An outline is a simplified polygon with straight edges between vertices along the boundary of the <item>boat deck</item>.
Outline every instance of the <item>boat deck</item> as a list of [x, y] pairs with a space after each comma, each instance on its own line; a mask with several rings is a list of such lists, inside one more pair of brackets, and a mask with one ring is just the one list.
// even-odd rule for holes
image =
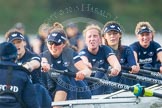
[[[54, 102], [53, 101], [52, 106], [61, 106], [63, 108], [160, 108], [162, 105], [162, 99], [155, 97], [138, 97], [134, 96], [132, 92], [127, 91], [123, 90], [119, 90], [119, 91], [110, 94], [102, 95], [97, 95], [92, 97], [92, 99], [76, 100], [71, 100], [59, 102]], [[151, 89], [159, 93], [162, 91], [162, 86], [155, 85], [148, 88]]]

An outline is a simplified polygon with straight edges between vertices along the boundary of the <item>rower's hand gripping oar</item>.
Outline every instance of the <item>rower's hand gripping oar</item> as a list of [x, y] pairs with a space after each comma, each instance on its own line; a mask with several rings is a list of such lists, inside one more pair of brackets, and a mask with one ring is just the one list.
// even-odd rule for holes
[[[124, 89], [130, 91], [134, 93], [134, 95], [139, 96], [153, 96], [157, 97], [162, 98], [162, 94], [156, 93], [149, 89], [147, 89], [139, 85], [131, 86], [126, 85], [117, 83], [115, 82], [113, 82], [106, 80], [93, 77], [89, 77], [85, 76], [85, 80], [94, 81], [92, 82], [97, 82], [103, 85], [107, 85], [112, 87], [120, 89]], [[54, 69], [51, 69], [50, 72], [51, 74], [56, 72], [57, 73], [64, 74], [62, 75], [67, 75], [72, 77], [76, 77], [76, 73], [72, 72], [63, 71]]]
[[[141, 69], [138, 71], [142, 74], [143, 74], [149, 75], [154, 77], [161, 78], [162, 80], [162, 74], [157, 72], [150, 71], [148, 70]], [[133, 69], [130, 67], [122, 66], [123, 71], [124, 70], [131, 71]]]

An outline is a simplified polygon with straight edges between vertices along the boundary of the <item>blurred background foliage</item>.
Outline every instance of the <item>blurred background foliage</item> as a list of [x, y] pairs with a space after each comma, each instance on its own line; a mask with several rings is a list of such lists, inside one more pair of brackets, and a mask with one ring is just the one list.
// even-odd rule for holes
[[[0, 0], [0, 34], [3, 34], [15, 24], [15, 23], [20, 22], [24, 23], [26, 28], [27, 33], [29, 33], [36, 34], [38, 29], [39, 25], [45, 22], [52, 23], [56, 21], [62, 22], [66, 22], [69, 19], [82, 17], [83, 18], [87, 18], [92, 19], [99, 22], [103, 24], [110, 20], [115, 20], [119, 22], [123, 27], [125, 33], [129, 33], [133, 34], [137, 22], [142, 21], [149, 21], [155, 29], [158, 32], [162, 32], [162, 22], [161, 24], [162, 18], [162, 0]], [[81, 28], [82, 29], [84, 25], [82, 25]]]

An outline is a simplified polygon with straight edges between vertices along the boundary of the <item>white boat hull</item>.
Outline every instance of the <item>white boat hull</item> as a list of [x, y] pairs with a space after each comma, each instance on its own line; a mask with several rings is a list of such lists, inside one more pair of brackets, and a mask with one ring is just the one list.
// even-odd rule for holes
[[151, 98], [143, 97], [144, 98], [140, 98], [139, 100], [134, 98], [130, 98], [110, 99], [94, 100], [77, 100], [61, 102], [54, 103], [52, 104], [56, 106], [58, 105], [63, 107], [64, 108], [157, 108], [157, 106], [162, 106], [162, 100], [160, 99], [155, 98]]
[[[162, 99], [155, 97], [138, 97], [138, 98], [133, 95], [134, 94], [128, 91], [121, 90], [122, 92], [122, 93], [120, 92], [112, 96], [107, 96], [108, 99], [103, 99], [100, 97], [106, 97], [106, 95], [101, 95], [93, 97], [95, 99], [78, 100], [71, 100], [60, 102], [54, 102], [53, 101], [52, 106], [62, 106], [64, 108], [162, 108]], [[160, 89], [158, 90], [155, 91], [159, 93], [162, 91], [162, 89]]]

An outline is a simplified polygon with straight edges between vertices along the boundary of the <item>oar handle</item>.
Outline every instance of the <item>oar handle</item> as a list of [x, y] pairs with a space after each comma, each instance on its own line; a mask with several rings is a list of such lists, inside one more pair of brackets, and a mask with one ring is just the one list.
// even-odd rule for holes
[[[64, 70], [51, 69], [50, 71], [51, 73], [54, 72], [58, 73], [72, 77], [76, 77], [76, 73], [72, 72], [62, 71]], [[84, 76], [86, 77], [83, 79], [88, 80], [94, 82], [99, 82], [101, 80], [99, 78], [91, 77]]]
[[158, 84], [162, 85], [162, 80], [160, 80], [152, 78], [147, 77], [134, 74], [124, 73], [122, 73], [122, 76], [127, 77], [125, 78], [131, 79], [138, 80], [146, 82], [153, 84]]
[[63, 70], [51, 69], [50, 70], [51, 73], [54, 72], [66, 75], [73, 77], [76, 77], [76, 73], [72, 72], [70, 72]]
[[125, 66], [121, 66], [123, 70], [131, 71], [133, 69], [131, 67]]
[[[149, 71], [151, 70], [140, 69], [139, 72], [141, 74], [145, 74], [155, 77], [161, 78], [162, 80], [162, 74], [158, 73], [160, 72]], [[123, 71], [124, 70], [131, 71], [132, 70], [131, 67], [122, 66]]]

